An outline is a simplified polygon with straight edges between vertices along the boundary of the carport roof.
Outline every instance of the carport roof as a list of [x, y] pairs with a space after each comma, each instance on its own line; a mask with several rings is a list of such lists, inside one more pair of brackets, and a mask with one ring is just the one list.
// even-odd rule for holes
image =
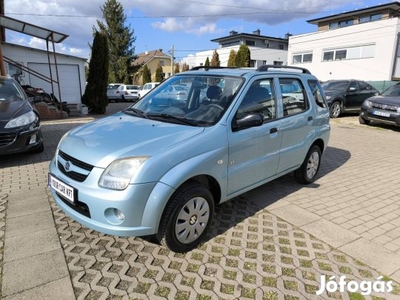
[[18, 20], [7, 17], [3, 15], [0, 15], [0, 26], [2, 27], [32, 36], [54, 42], [55, 43], [59, 43], [66, 39], [69, 36], [49, 29], [44, 28], [31, 24]]

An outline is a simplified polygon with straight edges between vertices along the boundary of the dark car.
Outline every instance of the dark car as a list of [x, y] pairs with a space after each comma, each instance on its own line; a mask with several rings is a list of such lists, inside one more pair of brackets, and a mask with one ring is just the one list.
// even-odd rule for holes
[[0, 155], [25, 152], [42, 152], [44, 149], [43, 139], [40, 124], [40, 118], [38, 113], [30, 101], [33, 98], [28, 98], [21, 86], [13, 79], [4, 77], [0, 77]]
[[379, 93], [379, 91], [369, 84], [363, 81], [355, 80], [330, 80], [322, 84], [322, 87], [326, 96], [326, 99], [330, 109], [330, 117], [335, 118], [339, 117], [342, 113], [347, 112], [359, 112], [362, 104], [364, 100]]
[[368, 124], [372, 121], [391, 125], [400, 126], [400, 83], [398, 83], [385, 90], [382, 94], [371, 97], [364, 101], [361, 107], [361, 111], [359, 116], [359, 120], [360, 124]]

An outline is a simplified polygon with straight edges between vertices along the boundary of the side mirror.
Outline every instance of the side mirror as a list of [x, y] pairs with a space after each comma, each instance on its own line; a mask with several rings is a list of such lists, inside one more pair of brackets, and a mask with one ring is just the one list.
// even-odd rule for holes
[[261, 114], [257, 114], [251, 113], [252, 114], [247, 114], [237, 119], [234, 119], [232, 126], [232, 130], [234, 131], [238, 131], [244, 129], [252, 127], [261, 126], [263, 123], [263, 117]]

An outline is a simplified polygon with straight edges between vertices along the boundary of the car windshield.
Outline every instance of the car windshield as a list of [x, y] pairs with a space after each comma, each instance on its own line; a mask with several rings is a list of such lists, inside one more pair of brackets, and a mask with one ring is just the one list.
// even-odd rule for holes
[[343, 90], [347, 89], [349, 82], [345, 81], [329, 81], [327, 82], [326, 82], [321, 85], [324, 91], [325, 90]]
[[0, 79], [0, 101], [19, 101], [25, 99], [25, 96], [23, 91], [22, 88], [18, 87], [16, 82], [12, 80], [2, 79]]
[[239, 87], [242, 83], [243, 79], [239, 77], [203, 75], [205, 76], [194, 75], [188, 72], [188, 74], [171, 77], [150, 92], [137, 103], [128, 108], [125, 113], [150, 119], [154, 119], [166, 122], [176, 123], [195, 126], [211, 126], [217, 123], [235, 96]]
[[383, 92], [382, 93], [383, 96], [400, 96], [400, 85], [396, 84], [392, 86], [387, 89]]

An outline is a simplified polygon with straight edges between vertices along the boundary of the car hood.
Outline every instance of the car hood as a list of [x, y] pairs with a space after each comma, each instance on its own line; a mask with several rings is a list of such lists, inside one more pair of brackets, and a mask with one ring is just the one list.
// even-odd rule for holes
[[118, 158], [133, 156], [151, 156], [158, 152], [161, 152], [176, 144], [199, 134], [204, 131], [204, 127], [197, 127], [187, 126], [163, 122], [136, 117], [122, 113], [117, 114], [94, 121], [78, 127], [70, 131], [60, 144], [60, 150], [73, 157], [95, 166], [105, 168], [113, 161]]
[[29, 101], [23, 100], [25, 101], [0, 101], [0, 120], [9, 122], [8, 121], [31, 110], [32, 110], [32, 108], [28, 102]]
[[400, 105], [400, 97], [398, 96], [386, 96], [378, 95], [368, 98], [367, 100], [379, 103], [381, 103], [393, 105]]

